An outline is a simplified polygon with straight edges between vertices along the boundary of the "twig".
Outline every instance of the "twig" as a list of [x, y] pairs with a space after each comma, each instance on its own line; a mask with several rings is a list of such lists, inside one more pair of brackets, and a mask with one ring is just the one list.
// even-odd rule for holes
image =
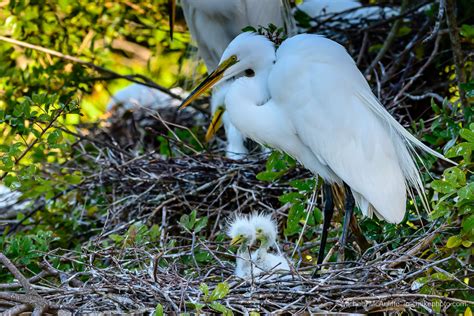
[[[387, 52], [393, 43], [400, 28], [402, 21], [402, 19], [397, 19], [394, 23], [382, 47], [372, 62], [369, 66], [365, 71], [366, 76], [370, 74], [379, 62], [384, 56]], [[400, 10], [401, 15], [403, 15], [404, 14], [409, 2], [408, 0], [402, 0], [402, 2]]]
[[4, 36], [0, 36], [0, 41], [7, 42], [14, 45], [39, 51], [47, 54], [85, 66], [110, 75], [114, 78], [120, 78], [156, 89], [178, 100], [183, 100], [180, 96], [172, 92], [168, 89], [164, 87], [159, 85], [150, 79], [144, 76], [139, 74], [131, 75], [121, 75], [111, 70], [101, 66], [96, 65], [90, 62], [84, 61], [79, 58], [61, 53], [53, 50], [21, 41]]

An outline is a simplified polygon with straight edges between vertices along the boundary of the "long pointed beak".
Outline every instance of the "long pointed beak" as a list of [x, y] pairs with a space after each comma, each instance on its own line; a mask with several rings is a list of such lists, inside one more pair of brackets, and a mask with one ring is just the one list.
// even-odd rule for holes
[[240, 237], [240, 236], [236, 236], [238, 237], [235, 237], [231, 240], [230, 245], [232, 246], [237, 245], [243, 242], [243, 238]]
[[219, 106], [215, 112], [213, 116], [212, 120], [207, 130], [205, 137], [205, 141], [208, 143], [217, 132], [222, 125], [222, 118], [225, 111], [225, 109], [223, 106]]
[[223, 77], [225, 71], [230, 67], [238, 62], [237, 56], [233, 55], [223, 62], [198, 85], [182, 103], [178, 109], [181, 110], [188, 106], [188, 105], [198, 97], [211, 88], [220, 81]]
[[169, 21], [170, 35], [171, 40], [173, 40], [174, 27], [175, 23], [176, 13], [176, 0], [168, 0]]

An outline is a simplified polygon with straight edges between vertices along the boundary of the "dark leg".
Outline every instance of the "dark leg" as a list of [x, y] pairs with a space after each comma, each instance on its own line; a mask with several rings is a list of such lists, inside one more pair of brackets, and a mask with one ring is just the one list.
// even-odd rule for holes
[[325, 249], [327, 238], [328, 231], [333, 215], [334, 208], [332, 192], [331, 185], [327, 184], [323, 184], [323, 190], [325, 202], [323, 211], [324, 215], [323, 226], [321, 238], [320, 243], [320, 247], [318, 255], [317, 264], [321, 264], [323, 262]]
[[347, 239], [348, 228], [351, 220], [354, 208], [355, 203], [354, 198], [351, 191], [349, 187], [345, 183], [344, 188], [345, 186], [345, 206], [344, 204], [345, 212], [343, 225], [343, 229], [339, 244], [339, 252], [338, 261], [340, 262], [344, 262], [344, 254], [345, 246]]

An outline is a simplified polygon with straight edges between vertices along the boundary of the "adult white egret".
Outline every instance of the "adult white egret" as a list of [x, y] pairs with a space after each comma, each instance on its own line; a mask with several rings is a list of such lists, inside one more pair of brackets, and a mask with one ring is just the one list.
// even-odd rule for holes
[[286, 259], [281, 253], [277, 254], [270, 253], [269, 250], [272, 247], [279, 250], [277, 242], [278, 230], [276, 222], [272, 219], [271, 214], [254, 214], [248, 219], [254, 228], [256, 235], [256, 240], [260, 242], [260, 245], [256, 252], [256, 256], [255, 260], [257, 267], [258, 267], [267, 272], [282, 271], [290, 271], [290, 268]]
[[[339, 44], [321, 36], [307, 34], [297, 35], [284, 41], [276, 51], [273, 43], [265, 37], [252, 33], [243, 33], [234, 39], [223, 54], [219, 66], [183, 101], [181, 108], [185, 107], [206, 90], [217, 83], [226, 82], [230, 85], [225, 101], [230, 120], [242, 133], [258, 142], [283, 150], [295, 158], [307, 168], [324, 179], [327, 185], [325, 190], [327, 202], [324, 208], [323, 231], [327, 231], [332, 215], [332, 207], [329, 184], [345, 185], [346, 192], [345, 215], [339, 250], [343, 254], [347, 230], [355, 202], [365, 216], [375, 215], [391, 223], [400, 223], [405, 216], [407, 193], [413, 188], [420, 196], [424, 206], [428, 208], [419, 171], [414, 159], [416, 147], [441, 159], [445, 157], [423, 144], [400, 125], [384, 108], [372, 92], [366, 80], [347, 51]], [[322, 234], [318, 263], [322, 262], [326, 235]]]
[[[192, 37], [196, 41], [198, 48], [198, 53], [205, 63], [209, 72], [215, 69], [226, 47], [246, 26], [267, 26], [271, 23], [279, 27], [284, 27], [291, 35], [295, 29], [288, 0], [181, 0], [181, 5], [187, 25]], [[228, 144], [226, 150], [227, 157], [234, 159], [242, 159], [248, 152], [244, 144], [244, 138], [240, 132], [230, 121], [227, 113], [222, 112], [222, 120], [227, 137]], [[214, 115], [223, 104], [227, 88], [226, 84], [214, 89], [211, 99], [211, 111]], [[176, 0], [169, 0], [171, 10], [170, 17], [170, 28], [173, 29]]]
[[227, 234], [231, 239], [231, 245], [240, 245], [237, 253], [236, 260], [235, 275], [242, 278], [247, 278], [260, 273], [263, 271], [254, 265], [254, 261], [256, 256], [256, 251], [250, 252], [250, 248], [256, 243], [256, 233], [247, 216], [241, 215], [236, 215], [229, 225], [228, 227]]

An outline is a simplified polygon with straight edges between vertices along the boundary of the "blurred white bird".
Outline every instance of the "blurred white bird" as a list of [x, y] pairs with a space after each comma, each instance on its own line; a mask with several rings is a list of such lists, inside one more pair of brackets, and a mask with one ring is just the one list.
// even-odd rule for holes
[[[124, 110], [128, 110], [137, 109], [141, 107], [149, 109], [156, 110], [168, 107], [171, 107], [179, 105], [180, 101], [171, 97], [171, 96], [158, 90], [141, 84], [133, 83], [120, 90], [111, 96], [106, 108], [107, 112], [113, 109], [118, 109], [119, 107]], [[184, 91], [180, 88], [174, 88], [170, 91], [178, 95], [182, 95]]]
[[266, 272], [287, 271], [291, 271], [287, 260], [281, 253], [277, 254], [270, 253], [269, 250], [272, 246], [279, 251], [279, 247], [277, 242], [278, 230], [276, 222], [272, 219], [271, 214], [253, 214], [249, 219], [256, 233], [256, 240], [260, 242], [260, 245], [256, 252], [255, 265]]
[[236, 215], [229, 225], [228, 227], [227, 234], [231, 239], [231, 245], [240, 245], [236, 257], [236, 265], [234, 274], [238, 277], [247, 279], [254, 275], [260, 274], [263, 271], [255, 266], [254, 262], [256, 255], [256, 251], [250, 252], [250, 248], [256, 243], [256, 233], [247, 216], [241, 215]]
[[[279, 27], [284, 27], [290, 35], [295, 32], [295, 26], [292, 18], [288, 0], [181, 0], [181, 5], [187, 25], [192, 37], [196, 41], [198, 48], [198, 53], [205, 63], [209, 72], [213, 71], [217, 66], [223, 52], [230, 42], [248, 26], [267, 26], [271, 23]], [[228, 144], [226, 150], [226, 157], [233, 159], [242, 159], [248, 152], [244, 144], [244, 138], [239, 130], [235, 128], [228, 118], [228, 114], [224, 112], [221, 117], [227, 137]], [[224, 100], [227, 89], [226, 84], [215, 88], [211, 97], [211, 113], [216, 113], [217, 109], [224, 104]], [[170, 0], [171, 13], [170, 28], [173, 29], [174, 10], [176, 0]]]
[[[234, 39], [223, 54], [220, 64], [181, 104], [182, 109], [198, 96], [217, 83], [226, 82], [230, 85], [225, 101], [230, 120], [247, 137], [287, 152], [314, 173], [320, 175], [325, 181], [326, 200], [331, 202], [331, 191], [328, 184], [345, 185], [346, 193], [344, 225], [340, 243], [342, 257], [349, 223], [355, 202], [365, 216], [375, 215], [391, 223], [401, 223], [406, 211], [407, 190], [411, 194], [412, 187], [420, 197], [425, 208], [429, 209], [418, 168], [414, 160], [416, 147], [439, 158], [446, 158], [424, 145], [400, 125], [384, 108], [372, 92], [366, 80], [347, 51], [338, 43], [317, 35], [301, 34], [285, 40], [276, 51], [272, 42], [263, 36], [252, 33], [244, 33]], [[323, 232], [318, 262], [322, 262], [326, 236], [333, 210], [333, 203], [326, 203], [324, 210]]]
[[364, 7], [360, 2], [353, 0], [305, 0], [304, 2], [297, 6], [297, 10], [302, 11], [312, 18], [320, 19], [323, 18], [329, 18], [335, 15], [340, 15], [348, 24], [338, 24], [342, 27], [349, 27], [352, 25], [357, 25], [359, 26], [365, 22], [384, 19], [399, 15], [399, 10], [387, 7], [371, 6]]

